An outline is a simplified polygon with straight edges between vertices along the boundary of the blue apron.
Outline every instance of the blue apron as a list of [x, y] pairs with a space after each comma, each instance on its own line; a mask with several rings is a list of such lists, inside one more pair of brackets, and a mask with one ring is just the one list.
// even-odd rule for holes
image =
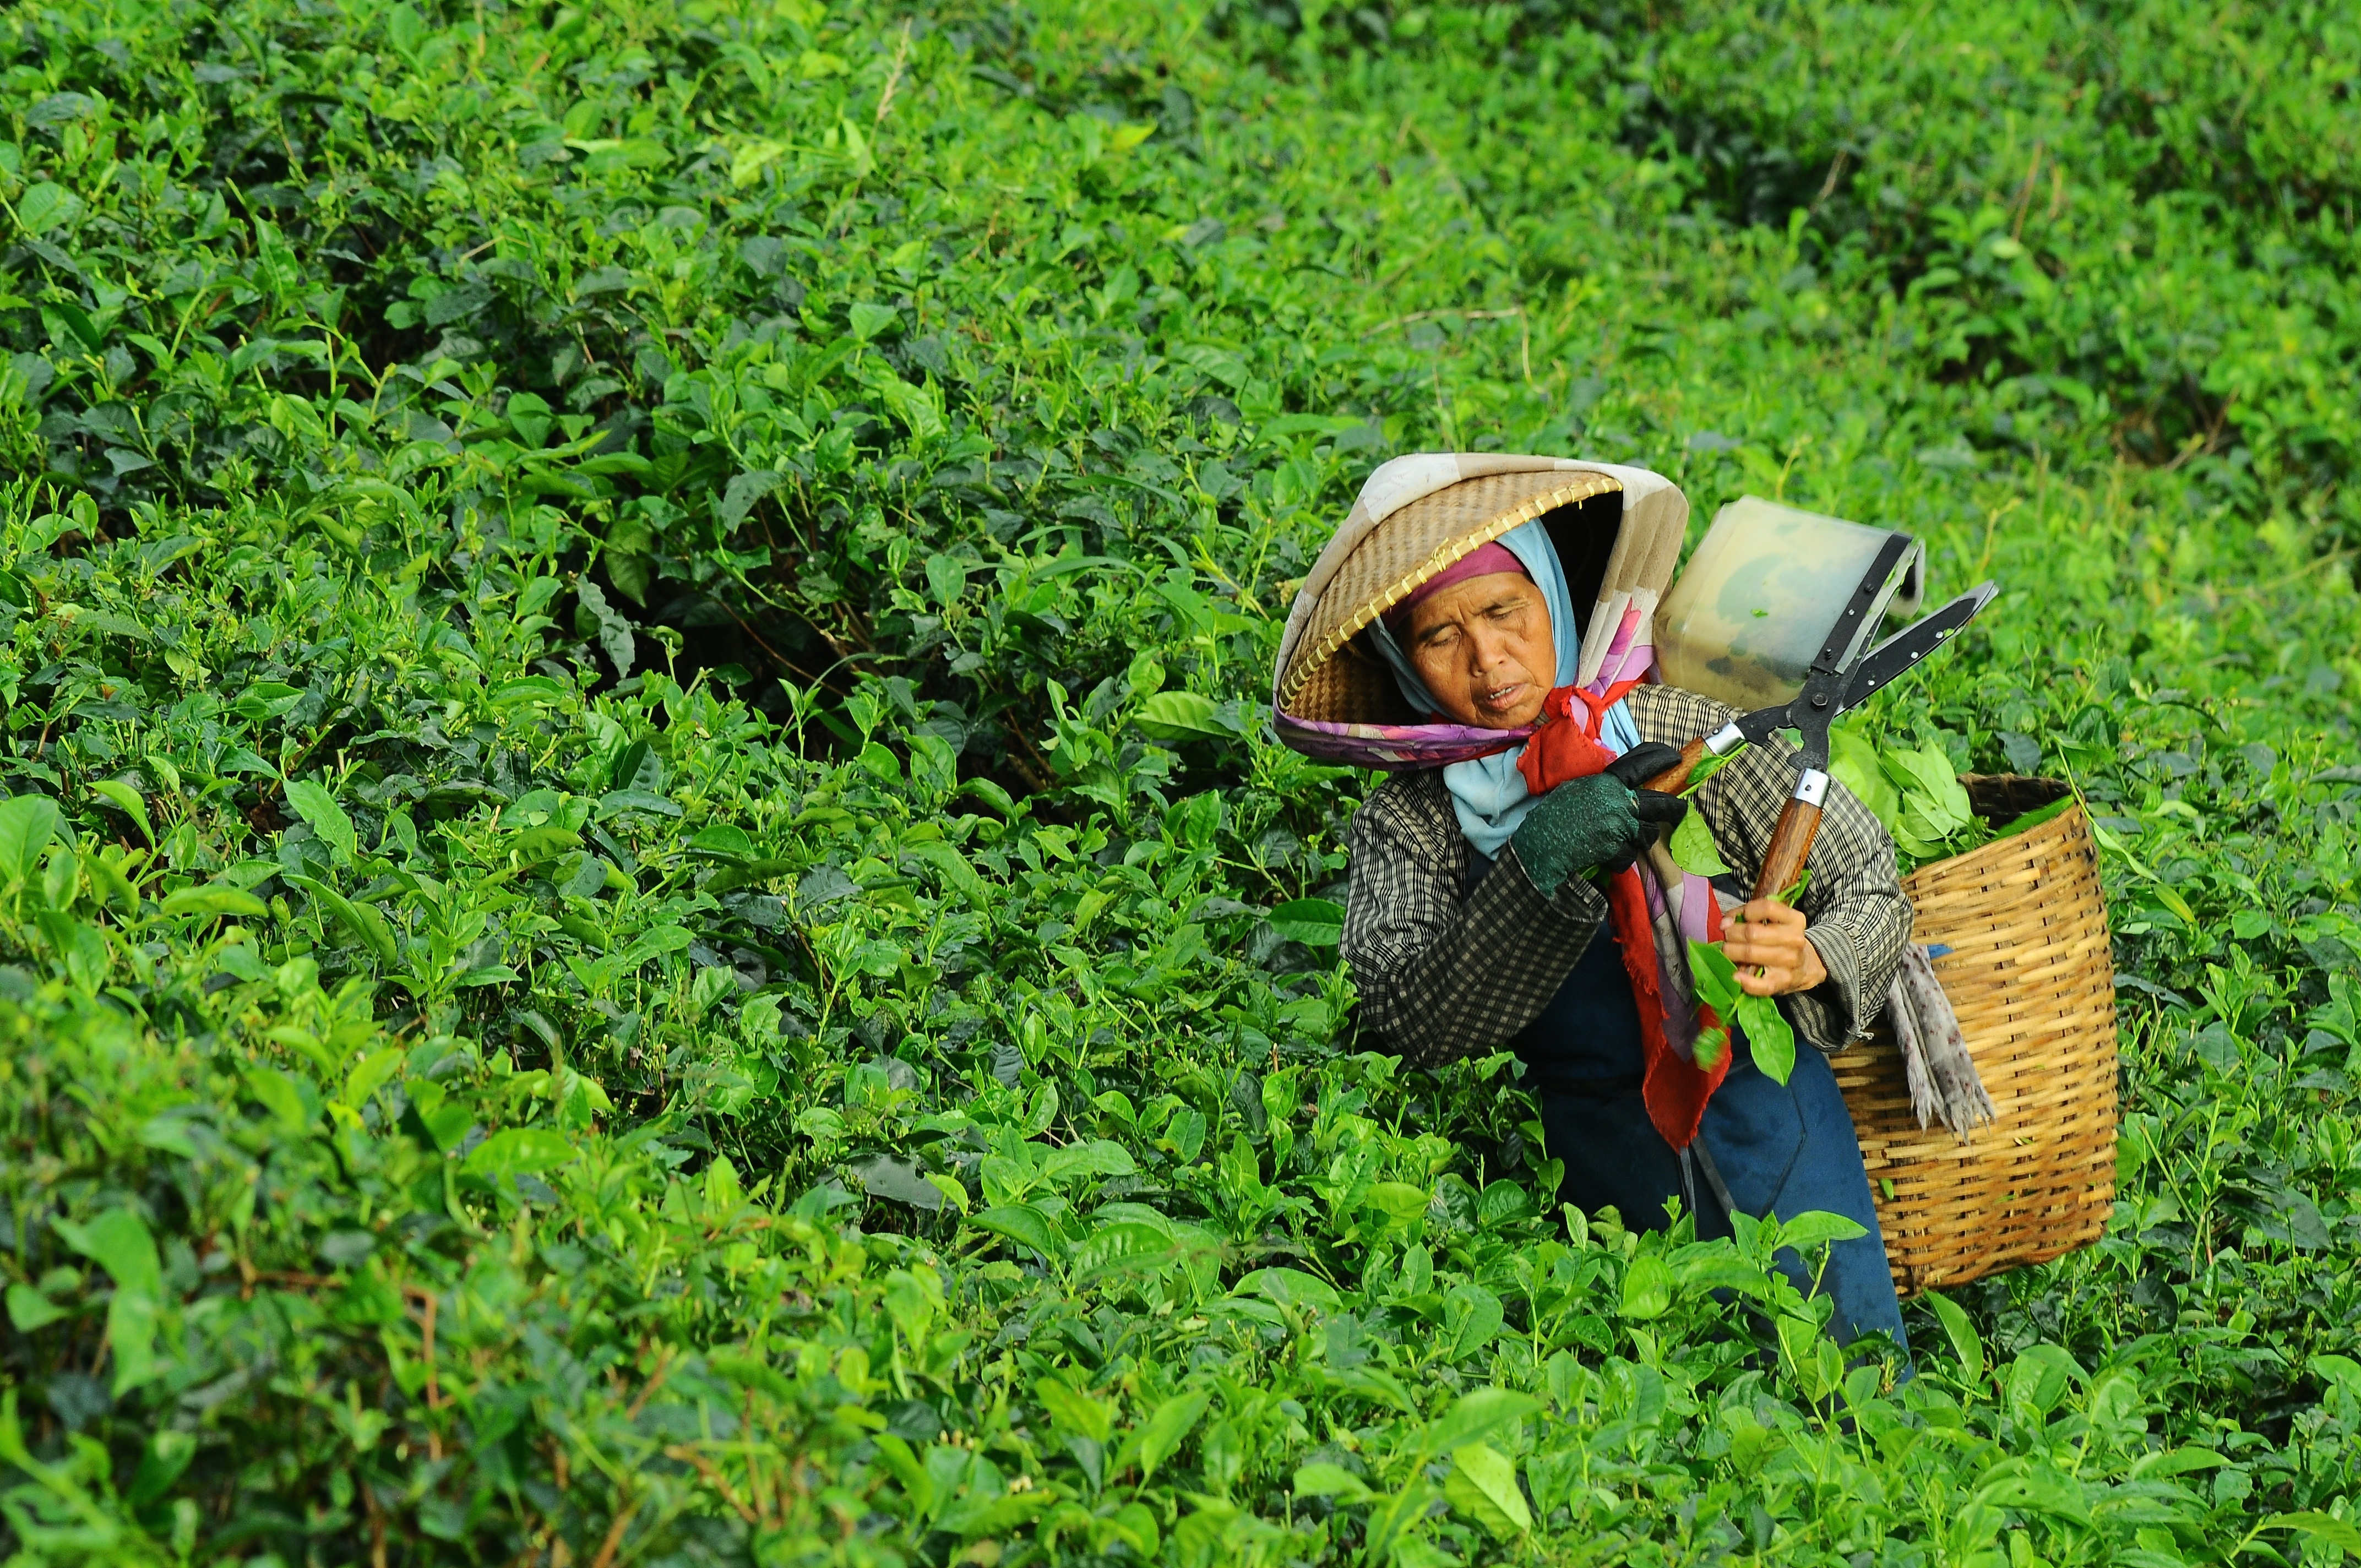
[[[1665, 1201], [1678, 1194], [1702, 1239], [1730, 1235], [1729, 1218], [1700, 1174], [1688, 1191], [1681, 1160], [1651, 1123], [1642, 1095], [1643, 1056], [1639, 1013], [1617, 944], [1602, 927], [1543, 1013], [1512, 1043], [1540, 1099], [1548, 1155], [1565, 1166], [1560, 1199], [1589, 1212], [1610, 1203], [1634, 1230], [1666, 1229]], [[1780, 1086], [1755, 1067], [1742, 1034], [1733, 1030], [1731, 1069], [1705, 1111], [1699, 1136], [1735, 1205], [1756, 1218], [1823, 1210], [1861, 1223], [1867, 1235], [1833, 1245], [1818, 1287], [1835, 1300], [1834, 1331], [1840, 1343], [1865, 1332], [1883, 1332], [1906, 1353], [1906, 1339], [1857, 1137], [1831, 1069], [1819, 1051], [1801, 1041], [1790, 1081]], [[1801, 1290], [1812, 1288], [1800, 1259], [1786, 1252], [1780, 1262]]]

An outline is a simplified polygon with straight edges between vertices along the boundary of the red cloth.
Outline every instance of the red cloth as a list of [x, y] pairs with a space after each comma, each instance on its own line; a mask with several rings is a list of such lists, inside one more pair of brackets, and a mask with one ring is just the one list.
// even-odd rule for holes
[[[1695, 1139], [1708, 1102], [1727, 1075], [1730, 1053], [1726, 1041], [1720, 1060], [1710, 1069], [1701, 1069], [1675, 1050], [1668, 1036], [1656, 948], [1644, 883], [1635, 864], [1611, 875], [1606, 884], [1610, 923], [1638, 1006], [1643, 1042], [1643, 1100], [1653, 1125], [1671, 1146], [1681, 1150]], [[1537, 796], [1566, 780], [1600, 773], [1615, 758], [1599, 739], [1605, 712], [1640, 682], [1636, 679], [1611, 686], [1601, 696], [1570, 685], [1553, 689], [1518, 764], [1530, 790]], [[1723, 1027], [1717, 1012], [1700, 1001], [1695, 1004], [1699, 1036]], [[1709, 941], [1722, 938], [1719, 905], [1708, 893], [1706, 928]]]

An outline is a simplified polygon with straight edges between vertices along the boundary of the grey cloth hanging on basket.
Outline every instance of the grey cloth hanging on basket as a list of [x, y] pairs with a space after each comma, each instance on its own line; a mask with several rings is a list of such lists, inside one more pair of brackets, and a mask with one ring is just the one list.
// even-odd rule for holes
[[1905, 1078], [1919, 1126], [1924, 1130], [1936, 1116], [1960, 1139], [1996, 1120], [1996, 1110], [1977, 1072], [1953, 1010], [1932, 968], [1933, 948], [1912, 942], [1905, 945], [1889, 990], [1887, 1011], [1905, 1061]]

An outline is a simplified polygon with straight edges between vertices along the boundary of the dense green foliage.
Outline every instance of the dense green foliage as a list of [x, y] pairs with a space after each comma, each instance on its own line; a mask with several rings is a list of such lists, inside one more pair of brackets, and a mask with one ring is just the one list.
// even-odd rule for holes
[[[878, 8], [786, 0], [557, 8], [57, 0], [0, 19], [0, 1539], [22, 1563], [1683, 1561], [1732, 1556], [1861, 1567], [2334, 1559], [2361, 1546], [2361, 920], [2356, 609], [2356, 27], [2334, 6], [1374, 6]], [[1700, 515], [1745, 489], [1921, 532], [1943, 592], [1992, 574], [2008, 591], [1956, 652], [1871, 715], [1872, 731], [1973, 767], [2070, 777], [2104, 830], [2127, 1054], [2119, 1209], [2101, 1245], [1911, 1310], [1919, 1376], [1844, 1364], [1770, 1259], [1779, 1234], [1706, 1246], [1562, 1213], [1508, 1058], [1411, 1073], [1356, 1038], [1334, 944], [1342, 825], [1369, 782], [1275, 748], [1257, 707], [1291, 583], [1375, 461], [1432, 445], [1583, 452], [1674, 474]]]

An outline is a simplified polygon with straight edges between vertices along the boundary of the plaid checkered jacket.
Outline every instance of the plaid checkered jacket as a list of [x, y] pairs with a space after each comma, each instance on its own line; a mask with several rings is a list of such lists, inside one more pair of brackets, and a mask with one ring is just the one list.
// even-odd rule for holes
[[[1361, 1022], [1414, 1064], [1433, 1066], [1505, 1045], [1543, 1011], [1608, 917], [1605, 895], [1584, 878], [1569, 876], [1553, 899], [1539, 894], [1510, 846], [1490, 875], [1462, 833], [1439, 769], [1397, 773], [1365, 801], [1349, 828], [1350, 878], [1341, 949], [1358, 988]], [[1780, 999], [1797, 1033], [1829, 1053], [1863, 1036], [1876, 1016], [1912, 928], [1911, 908], [1897, 882], [1892, 841], [1873, 815], [1839, 784], [1832, 784], [1807, 865], [1811, 874], [1798, 903], [1829, 980], [1818, 988]], [[1795, 776], [1793, 748], [1779, 739], [1744, 751], [1699, 787], [1692, 808], [1703, 810], [1722, 859], [1749, 890]], [[1724, 704], [1674, 687], [1642, 685], [1626, 699], [1641, 738], [1677, 746], [1717, 730], [1737, 715]]]

